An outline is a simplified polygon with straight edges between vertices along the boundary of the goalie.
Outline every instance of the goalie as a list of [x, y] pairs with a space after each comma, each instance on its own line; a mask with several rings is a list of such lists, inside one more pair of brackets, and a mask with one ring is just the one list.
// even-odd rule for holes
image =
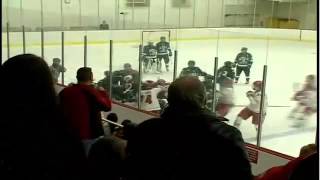
[[155, 71], [155, 69], [154, 67], [156, 63], [157, 57], [157, 48], [158, 47], [154, 46], [153, 42], [149, 41], [148, 44], [149, 45], [144, 46], [143, 51], [143, 70], [145, 74], [151, 70]]

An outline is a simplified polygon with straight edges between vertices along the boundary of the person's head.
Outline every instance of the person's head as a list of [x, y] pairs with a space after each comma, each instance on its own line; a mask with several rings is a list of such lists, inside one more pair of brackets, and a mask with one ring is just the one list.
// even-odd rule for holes
[[[81, 144], [74, 140], [68, 132], [68, 127], [64, 120], [60, 115], [57, 100], [57, 96], [54, 87], [52, 76], [48, 65], [42, 58], [32, 54], [22, 54], [10, 58], [0, 66], [0, 81], [2, 85], [0, 89], [0, 135], [2, 144], [4, 148], [0, 151], [7, 159], [2, 167], [9, 165], [13, 172], [16, 172], [18, 176], [25, 177], [17, 179], [24, 179], [28, 177], [32, 179], [43, 179], [43, 177], [60, 177], [62, 171], [70, 173], [70, 168], [63, 165], [73, 166], [81, 164], [79, 158], [81, 153], [85, 159]], [[21, 158], [27, 161], [15, 161]], [[43, 164], [47, 167], [38, 168]], [[77, 162], [78, 164], [71, 164], [71, 162]], [[32, 160], [32, 164], [28, 159]]]
[[132, 135], [133, 134], [136, 127], [136, 124], [131, 122], [130, 120], [125, 120], [122, 122], [123, 128], [122, 127], [123, 132], [122, 130], [123, 139], [128, 140], [129, 140]]
[[261, 81], [254, 81], [252, 85], [252, 89], [256, 91], [261, 91], [262, 90], [263, 82]]
[[224, 61], [224, 66], [229, 67], [227, 68], [232, 68], [232, 62], [230, 61], [226, 61], [225, 63]]
[[205, 87], [201, 81], [197, 78], [196, 77], [184, 76], [186, 77], [181, 77], [172, 82], [168, 90], [168, 102], [170, 107], [175, 108], [189, 110], [197, 110], [204, 109], [206, 105], [206, 91]]
[[77, 70], [77, 75], [76, 77], [79, 84], [88, 84], [88, 85], [92, 84], [93, 80], [93, 76], [92, 69], [88, 67], [82, 67]]
[[102, 24], [106, 24], [106, 20], [104, 20], [103, 19]]
[[241, 50], [242, 53], [246, 53], [248, 50], [248, 48], [246, 47], [242, 47]]
[[191, 60], [189, 61], [188, 62], [188, 67], [194, 67], [195, 65], [195, 61]]
[[61, 60], [58, 58], [53, 58], [53, 65], [60, 65]]
[[314, 85], [315, 83], [315, 75], [311, 75], [313, 74], [309, 75], [306, 77], [306, 84]]
[[[31, 132], [38, 128], [43, 128], [42, 125], [48, 124], [49, 119], [55, 114], [57, 105], [56, 97], [56, 93], [54, 88], [53, 79], [47, 64], [42, 58], [32, 54], [25, 54], [12, 57], [3, 64], [0, 69], [0, 77], [2, 85], [0, 89], [1, 109], [2, 111], [1, 116], [11, 115], [10, 120], [7, 124], [8, 125], [12, 124], [17, 131], [20, 128], [26, 128], [30, 127], [29, 131]], [[6, 121], [5, 117], [0, 120]], [[30, 122], [26, 121], [30, 120]]]
[[300, 152], [299, 157], [303, 157], [303, 158], [308, 156], [312, 154], [317, 152], [317, 148], [316, 144], [309, 144], [305, 146], [303, 146], [300, 150]]
[[118, 117], [116, 113], [110, 113], [107, 115], [107, 119], [113, 122], [118, 122]]
[[161, 36], [160, 39], [161, 42], [165, 42], [166, 40], [167, 39], [163, 36]]
[[133, 123], [131, 122], [133, 121], [126, 119], [122, 121], [121, 125], [126, 126], [128, 124]]
[[104, 71], [105, 78], [106, 77], [110, 76], [109, 75], [109, 71]]
[[125, 71], [129, 71], [132, 70], [131, 64], [129, 63], [125, 63], [123, 67]]
[[153, 46], [153, 42], [151, 41], [149, 41], [148, 44], [149, 46]]

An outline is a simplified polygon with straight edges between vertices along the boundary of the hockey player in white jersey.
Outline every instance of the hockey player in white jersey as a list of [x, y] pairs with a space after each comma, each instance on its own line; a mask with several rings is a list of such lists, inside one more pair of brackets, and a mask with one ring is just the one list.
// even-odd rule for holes
[[[260, 116], [261, 110], [260, 106], [261, 98], [261, 92], [263, 85], [262, 81], [255, 81], [252, 86], [252, 87], [254, 91], [248, 91], [246, 94], [250, 102], [248, 106], [247, 106], [243, 109], [241, 111], [238, 115], [234, 123], [234, 126], [238, 128], [240, 127], [242, 121], [245, 120], [250, 119], [248, 118], [252, 117], [252, 124], [254, 124], [257, 131], [260, 120]], [[265, 97], [264, 106], [262, 111], [263, 115], [262, 122], [264, 121], [266, 114], [266, 110], [268, 105], [267, 101], [267, 97], [265, 94]]]
[[[297, 105], [294, 108], [290, 113], [289, 115], [289, 119], [304, 120], [308, 119], [310, 116], [317, 112], [317, 96], [316, 79], [315, 75], [308, 75], [306, 78], [304, 86], [301, 90], [297, 91], [292, 98], [292, 100], [297, 101]], [[299, 123], [298, 123], [294, 126], [300, 126], [303, 124]]]

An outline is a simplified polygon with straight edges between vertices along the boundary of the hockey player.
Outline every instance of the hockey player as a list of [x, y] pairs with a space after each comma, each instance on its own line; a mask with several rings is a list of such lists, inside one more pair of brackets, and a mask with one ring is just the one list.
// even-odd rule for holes
[[317, 96], [316, 79], [315, 75], [308, 75], [306, 78], [305, 83], [303, 89], [295, 93], [295, 94], [292, 99], [292, 100], [297, 101], [297, 104], [295, 108], [290, 112], [289, 117], [290, 119], [305, 120], [317, 111]]
[[66, 72], [66, 68], [65, 68], [60, 65], [60, 61], [62, 61], [58, 58], [53, 58], [53, 62], [51, 66], [49, 67], [55, 84], [56, 82], [57, 84], [60, 74], [60, 73], [65, 72]]
[[[260, 106], [261, 98], [261, 93], [262, 87], [263, 85], [261, 81], [255, 81], [252, 86], [252, 87], [254, 91], [248, 91], [246, 94], [250, 102], [250, 103], [248, 106], [241, 110], [241, 111], [238, 115], [234, 123], [234, 126], [238, 128], [240, 127], [242, 121], [245, 120], [246, 120], [252, 116], [252, 124], [254, 124], [257, 131], [260, 121], [260, 116], [261, 110]], [[266, 114], [267, 102], [267, 98], [265, 95], [264, 107], [263, 111], [262, 109], [263, 116], [262, 123], [265, 118]]]
[[157, 69], [160, 73], [162, 70], [162, 66], [161, 68], [162, 60], [163, 58], [165, 63], [167, 73], [169, 70], [169, 55], [170, 57], [172, 56], [172, 52], [170, 47], [170, 43], [165, 40], [167, 39], [163, 36], [161, 37], [160, 38], [160, 43], [159, 41], [156, 45], [157, 51]]
[[195, 66], [195, 64], [196, 64], [194, 60], [190, 60], [189, 62], [188, 60], [188, 67], [184, 68], [183, 69], [180, 74], [180, 77], [187, 76], [192, 76], [196, 77], [203, 76], [210, 76], [212, 75], [208, 75], [205, 71], [204, 73], [200, 68]]
[[248, 48], [244, 47], [242, 49], [241, 47], [241, 52], [237, 55], [234, 64], [235, 62], [236, 68], [236, 72], [235, 83], [238, 83], [239, 78], [242, 72], [243, 71], [244, 71], [246, 78], [246, 84], [249, 84], [250, 76], [250, 70], [253, 62], [251, 54], [247, 52]]
[[144, 66], [143, 71], [146, 73], [150, 71], [148, 70], [151, 70], [155, 64], [156, 63], [157, 55], [157, 47], [152, 44], [154, 43], [150, 41], [149, 43], [148, 41], [148, 45], [144, 46], [143, 51], [143, 64]]
[[220, 87], [220, 91], [222, 91], [224, 87], [225, 88], [233, 88], [233, 82], [235, 77], [235, 73], [233, 69], [233, 63], [230, 61], [226, 61], [225, 63], [224, 61], [224, 66], [218, 69], [217, 74], [217, 83], [218, 83]]
[[131, 64], [127, 63], [125, 63], [123, 67], [125, 68], [123, 70], [115, 71], [113, 72], [112, 83], [113, 94], [115, 98], [124, 102], [125, 101], [132, 101], [135, 97], [135, 93], [137, 93], [139, 84], [139, 72], [133, 69], [132, 70]]
[[217, 72], [217, 82], [219, 85], [220, 89], [217, 93], [217, 97], [218, 99], [217, 104], [215, 108], [217, 116], [221, 117], [225, 117], [230, 111], [234, 104], [234, 103], [233, 82], [235, 77], [235, 73], [233, 69], [233, 63], [230, 61], [226, 61], [223, 67], [219, 68]]
[[163, 79], [159, 79], [159, 80], [155, 82], [150, 80], [146, 81], [142, 83], [141, 100], [141, 107], [143, 110], [150, 111], [159, 111], [163, 109], [166, 106], [167, 102], [167, 93], [170, 83], [168, 83], [164, 80]]

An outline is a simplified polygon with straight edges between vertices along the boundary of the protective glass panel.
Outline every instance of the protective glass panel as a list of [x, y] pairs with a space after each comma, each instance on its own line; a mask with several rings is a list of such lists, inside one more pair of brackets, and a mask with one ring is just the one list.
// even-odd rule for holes
[[167, 104], [167, 89], [169, 85], [173, 80], [174, 66], [174, 55], [176, 48], [176, 37], [175, 39], [176, 33], [174, 30], [155, 30], [153, 31], [143, 31], [141, 43], [143, 47], [142, 61], [143, 65], [142, 71], [141, 104], [141, 109], [155, 112], [160, 113]]
[[179, 29], [178, 32], [178, 43], [177, 47], [178, 51], [178, 64], [177, 73], [178, 77], [187, 76], [197, 76], [203, 82], [206, 87], [207, 93], [207, 105], [208, 109], [212, 110], [213, 96], [213, 77], [214, 71], [215, 57], [217, 57], [217, 52], [218, 32], [214, 30], [204, 29], [198, 29], [196, 34], [192, 33], [195, 31], [192, 29]]
[[[87, 45], [87, 49], [88, 67], [92, 67], [93, 75], [95, 82], [99, 84], [99, 81], [106, 81], [104, 79], [104, 78], [108, 79], [107, 78], [109, 70], [110, 52], [109, 39], [110, 41], [110, 32], [106, 31], [88, 31], [87, 34], [87, 38], [88, 42]], [[101, 87], [102, 87], [108, 91], [108, 86], [102, 85], [101, 86], [101, 82], [100, 83]]]
[[268, 64], [267, 89], [266, 93], [269, 95], [269, 107], [267, 113], [267, 119], [263, 126], [262, 139], [262, 146], [273, 150], [297, 157], [302, 146], [312, 143], [314, 143], [316, 134], [317, 124], [317, 77], [317, 49], [315, 31], [279, 30], [274, 30], [269, 33], [273, 35], [273, 39], [270, 39], [269, 44], [267, 66]]
[[229, 119], [228, 123], [238, 128], [241, 132], [245, 141], [252, 144], [256, 144], [257, 140], [257, 136], [258, 126], [261, 119], [261, 112], [263, 112], [262, 122], [265, 124], [272, 123], [274, 119], [269, 119], [268, 113], [266, 117], [265, 115], [267, 111], [268, 100], [265, 101], [263, 110], [260, 109], [260, 103], [262, 99], [263, 75], [263, 67], [266, 63], [267, 53], [267, 38], [263, 35], [254, 33], [254, 31], [248, 34], [248, 29], [235, 29], [233, 32], [229, 31], [220, 31], [219, 34], [218, 50], [219, 64], [217, 74], [218, 97], [215, 110], [219, 116], [223, 116]]
[[[44, 33], [44, 37], [45, 41], [44, 46], [44, 58], [48, 65], [55, 69], [57, 73], [53, 74], [54, 78], [58, 83], [62, 84], [62, 74], [63, 70], [62, 65], [62, 59], [61, 61], [62, 56], [61, 51], [62, 53], [61, 46], [61, 32], [50, 32], [50, 31]], [[55, 61], [55, 63], [53, 66], [53, 62]]]
[[38, 56], [41, 56], [41, 33], [39, 32], [27, 32], [25, 33], [26, 39], [26, 53], [34, 54]]
[[65, 83], [66, 85], [70, 83], [75, 83], [77, 82], [76, 77], [76, 73], [79, 68], [84, 67], [84, 38], [85, 32], [79, 31], [66, 31], [65, 34], [65, 58], [64, 56], [65, 62], [65, 66], [66, 70], [65, 75]]
[[23, 52], [23, 36], [22, 29], [20, 26], [18, 30], [18, 27], [15, 32], [10, 32], [10, 36], [9, 34], [10, 40], [10, 55], [11, 57], [16, 55], [24, 53]]
[[112, 70], [113, 74], [112, 79], [112, 97], [114, 101], [122, 102], [123, 103], [134, 107], [138, 107], [137, 100], [137, 96], [139, 84], [139, 46], [141, 39], [141, 31], [131, 30], [122, 31], [112, 32], [111, 37], [114, 43], [113, 48], [113, 55]]

